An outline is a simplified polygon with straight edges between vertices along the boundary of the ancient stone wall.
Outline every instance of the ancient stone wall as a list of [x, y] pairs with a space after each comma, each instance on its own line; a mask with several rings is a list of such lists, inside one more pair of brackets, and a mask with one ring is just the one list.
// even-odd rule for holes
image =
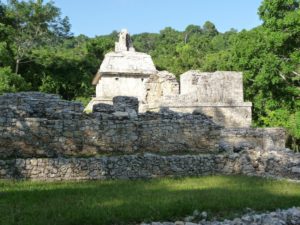
[[220, 143], [221, 149], [224, 145], [230, 148], [226, 150], [230, 150], [237, 151], [244, 149], [242, 148], [253, 149], [257, 147], [266, 150], [283, 149], [285, 146], [287, 134], [285, 129], [281, 128], [251, 128], [247, 129], [235, 128], [226, 128], [221, 130], [221, 141]]
[[[19, 93], [17, 94], [7, 94], [0, 97], [1, 110], [0, 115], [0, 158], [76, 156], [94, 156], [99, 154], [108, 153], [158, 152], [162, 153], [183, 152], [211, 153], [220, 151], [221, 144], [225, 143], [234, 146], [243, 140], [243, 145], [258, 146], [264, 149], [267, 135], [261, 135], [268, 133], [268, 129], [237, 128], [230, 132], [217, 125], [201, 113], [191, 114], [177, 113], [164, 109], [157, 113], [146, 113], [138, 114], [138, 99], [130, 97], [115, 97], [113, 101], [114, 105], [100, 104], [94, 106], [94, 112], [90, 114], [82, 113], [83, 108], [80, 103], [64, 101], [53, 95], [38, 93]], [[284, 135], [280, 129], [275, 129], [269, 134], [274, 140], [269, 146], [284, 147]]]
[[[103, 104], [95, 108], [97, 112], [88, 115], [79, 111], [83, 109], [79, 103], [69, 102], [61, 100], [52, 95], [37, 93], [22, 94], [8, 94], [0, 97], [0, 104], [2, 108], [0, 115], [0, 158], [23, 157], [44, 157], [94, 155], [110, 152], [118, 152], [127, 153], [148, 151], [153, 152], [176, 152], [180, 151], [211, 152], [218, 151], [218, 144], [222, 128], [203, 115], [180, 114], [169, 112], [136, 114], [138, 103], [136, 99], [134, 103], [125, 100], [132, 98], [120, 97], [114, 98], [114, 106]], [[122, 101], [123, 105], [117, 101]]]
[[260, 149], [252, 149], [250, 150], [244, 150], [238, 153], [186, 155], [174, 155], [164, 156], [156, 154], [142, 154], [94, 157], [86, 158], [41, 158], [0, 160], [0, 179], [22, 178], [27, 179], [53, 180], [88, 179], [126, 179], [149, 178], [173, 176], [193, 176], [219, 174], [242, 174], [252, 176], [275, 177], [281, 177], [295, 179], [300, 179], [300, 153], [294, 153], [289, 150], [282, 149], [275, 151], [264, 151]]
[[94, 112], [90, 114], [82, 113], [83, 108], [80, 103], [65, 101], [54, 95], [30, 92], [28, 93], [7, 94], [0, 96], [0, 178], [64, 179], [95, 179], [118, 178], [138, 178], [173, 175], [178, 176], [196, 175], [222, 173], [240, 173], [256, 175], [270, 175], [294, 177], [300, 172], [299, 155], [279, 150], [284, 148], [285, 142], [285, 130], [277, 128], [268, 129], [256, 128], [224, 128], [215, 124], [207, 117], [200, 113], [190, 114], [176, 113], [164, 108], [158, 113], [146, 113], [138, 114], [138, 98], [120, 96], [113, 98], [113, 105], [102, 104], [94, 105]]
[[161, 107], [168, 107], [170, 110], [183, 113], [187, 113], [200, 112], [210, 117], [216, 124], [228, 127], [251, 127], [252, 117], [251, 112], [252, 102], [243, 102], [243, 87], [242, 74], [238, 72], [225, 72], [219, 71], [212, 73], [205, 73], [191, 70], [185, 73], [180, 76], [180, 88], [175, 76], [167, 71], [159, 72], [155, 75], [151, 75], [149, 79], [146, 83], [147, 92], [146, 95], [146, 104], [145, 109], [153, 111], [159, 111]]

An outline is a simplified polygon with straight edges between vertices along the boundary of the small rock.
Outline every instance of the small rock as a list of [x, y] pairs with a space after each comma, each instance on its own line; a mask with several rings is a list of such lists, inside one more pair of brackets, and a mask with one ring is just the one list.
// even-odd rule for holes
[[175, 221], [175, 225], [184, 225], [184, 222], [182, 221]]
[[292, 171], [291, 169], [292, 173], [300, 173], [300, 167], [292, 167]]
[[201, 214], [201, 218], [205, 218], [206, 219], [208, 215], [206, 211], [203, 211]]
[[124, 112], [116, 111], [118, 112], [114, 112], [113, 114], [115, 117], [122, 118], [129, 118], [129, 113], [128, 112]]
[[186, 222], [190, 222], [194, 220], [196, 218], [193, 216], [188, 216], [184, 218], [185, 223]]
[[198, 210], [194, 210], [193, 212], [193, 216], [196, 217], [200, 215], [200, 212]]
[[188, 222], [186, 222], [185, 225], [198, 225], [196, 223]]

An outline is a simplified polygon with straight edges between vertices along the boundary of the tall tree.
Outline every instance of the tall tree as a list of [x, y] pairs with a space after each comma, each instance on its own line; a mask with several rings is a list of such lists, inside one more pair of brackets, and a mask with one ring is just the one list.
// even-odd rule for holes
[[69, 35], [70, 25], [67, 17], [62, 19], [60, 16], [60, 12], [59, 8], [55, 7], [51, 1], [45, 4], [40, 0], [35, 1], [31, 0], [27, 1], [9, 0], [5, 10], [8, 17], [13, 23], [5, 25], [12, 31], [12, 37], [15, 65], [15, 73], [19, 73], [20, 65], [29, 62], [33, 59], [30, 54], [33, 49], [59, 41], [60, 38], [65, 37]]
[[208, 21], [206, 21], [203, 26], [203, 32], [208, 35], [210, 36], [214, 36], [218, 34], [219, 33], [215, 26], [212, 22]]
[[192, 25], [192, 24], [188, 26], [187, 26], [184, 32], [185, 33], [184, 40], [185, 45], [188, 41], [190, 35], [191, 36], [193, 34], [201, 33], [202, 31], [201, 27], [197, 25]]

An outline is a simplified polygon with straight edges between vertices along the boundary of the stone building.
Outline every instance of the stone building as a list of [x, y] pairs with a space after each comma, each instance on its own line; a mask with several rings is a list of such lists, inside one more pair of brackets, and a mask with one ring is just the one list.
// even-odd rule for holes
[[133, 47], [127, 30], [123, 29], [119, 35], [119, 42], [115, 42], [115, 51], [106, 54], [104, 59], [93, 81], [93, 85], [96, 85], [96, 97], [92, 99], [88, 107], [91, 111], [93, 105], [99, 103], [106, 103], [111, 104], [114, 96], [133, 96], [138, 98], [141, 103], [141, 111], [146, 111], [142, 107], [145, 102], [146, 90], [146, 83], [151, 75], [155, 75], [157, 71], [152, 60], [150, 55], [135, 51]]
[[212, 73], [196, 71], [188, 71], [180, 76], [180, 82], [178, 82], [174, 74], [165, 71], [157, 71], [152, 60], [150, 55], [144, 53], [136, 52], [133, 47], [130, 36], [124, 28], [119, 35], [119, 41], [115, 43], [115, 51], [106, 54], [104, 59], [93, 81], [96, 86], [96, 97], [92, 99], [86, 109], [92, 110], [93, 106], [98, 103], [106, 103], [111, 104], [114, 96], [133, 96], [139, 98], [139, 112], [152, 111], [158, 111], [162, 108], [168, 108], [173, 111], [179, 112], [198, 113], [203, 113], [211, 117], [215, 123], [228, 127], [249, 127], [251, 124], [251, 102], [244, 102], [243, 91], [243, 77], [241, 72], [225, 71], [217, 71]]

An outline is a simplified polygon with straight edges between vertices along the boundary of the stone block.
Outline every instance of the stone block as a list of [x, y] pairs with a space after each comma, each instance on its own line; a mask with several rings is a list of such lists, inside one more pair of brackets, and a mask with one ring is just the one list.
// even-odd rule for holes
[[138, 99], [135, 97], [121, 96], [117, 96], [113, 98], [113, 104], [115, 111], [119, 111], [124, 112], [130, 110], [135, 110], [138, 114], [139, 103]]
[[93, 106], [93, 112], [109, 113], [113, 113], [115, 110], [113, 105], [111, 105], [103, 103], [99, 103], [94, 105]]
[[292, 167], [291, 171], [293, 172], [291, 173], [300, 173], [300, 167]]

